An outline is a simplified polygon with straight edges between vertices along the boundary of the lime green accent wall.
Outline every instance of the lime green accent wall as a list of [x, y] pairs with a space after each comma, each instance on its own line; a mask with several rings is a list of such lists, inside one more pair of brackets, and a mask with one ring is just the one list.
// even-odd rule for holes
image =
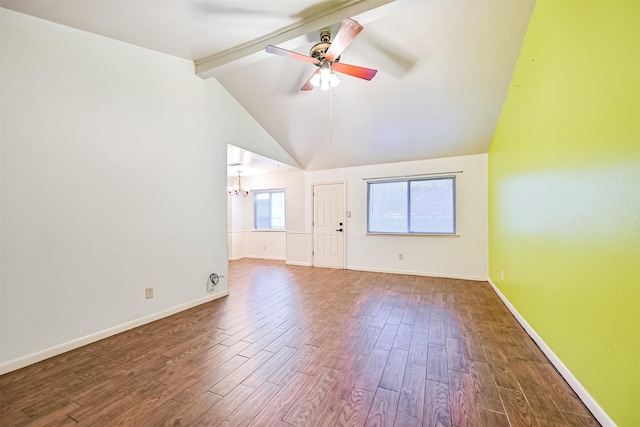
[[550, 1], [540, 0], [536, 5], [489, 153], [489, 277], [614, 422], [620, 426], [640, 426], [640, 38], [640, 1]]

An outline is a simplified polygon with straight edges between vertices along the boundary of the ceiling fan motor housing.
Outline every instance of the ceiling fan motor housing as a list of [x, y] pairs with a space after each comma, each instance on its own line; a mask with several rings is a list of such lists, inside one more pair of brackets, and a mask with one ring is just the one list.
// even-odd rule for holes
[[[330, 41], [331, 37], [330, 31], [327, 29], [325, 29], [320, 32], [320, 43], [315, 44], [310, 50], [310, 56], [319, 60], [323, 60], [327, 51], [331, 45]], [[338, 62], [341, 57], [337, 57], [333, 62]]]

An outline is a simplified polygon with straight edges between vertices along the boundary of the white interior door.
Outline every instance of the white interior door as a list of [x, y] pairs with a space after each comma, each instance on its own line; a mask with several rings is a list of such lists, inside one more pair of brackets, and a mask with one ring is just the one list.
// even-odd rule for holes
[[344, 235], [345, 231], [344, 212], [344, 183], [336, 184], [315, 185], [313, 193], [314, 207], [313, 234], [314, 244], [313, 251], [313, 265], [317, 267], [323, 267], [345, 269], [344, 248]]

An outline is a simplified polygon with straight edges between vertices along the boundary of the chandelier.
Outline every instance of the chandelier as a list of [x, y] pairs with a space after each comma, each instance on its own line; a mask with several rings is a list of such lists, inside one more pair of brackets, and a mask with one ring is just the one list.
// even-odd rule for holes
[[242, 187], [241, 183], [241, 179], [240, 177], [241, 171], [238, 171], [238, 184], [233, 186], [229, 186], [228, 189], [228, 194], [232, 196], [238, 196], [242, 194], [242, 195], [246, 197], [249, 193], [250, 190], [249, 187]]

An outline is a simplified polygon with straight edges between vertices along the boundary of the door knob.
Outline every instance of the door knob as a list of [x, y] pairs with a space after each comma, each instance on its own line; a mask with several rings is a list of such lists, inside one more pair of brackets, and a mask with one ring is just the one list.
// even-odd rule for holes
[[343, 229], [341, 228], [339, 229], [338, 229], [335, 231], [342, 232], [343, 232]]

